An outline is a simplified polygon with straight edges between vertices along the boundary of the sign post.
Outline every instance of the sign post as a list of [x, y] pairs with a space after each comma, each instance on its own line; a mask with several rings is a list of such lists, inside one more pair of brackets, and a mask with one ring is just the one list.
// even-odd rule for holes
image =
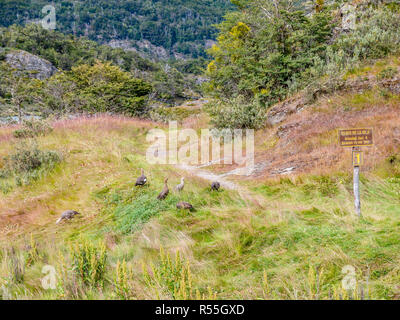
[[353, 178], [353, 187], [354, 191], [355, 203], [356, 214], [360, 217], [361, 217], [361, 203], [360, 199], [359, 178], [360, 174], [361, 154], [362, 154], [359, 147], [353, 147], [353, 165], [354, 169]]
[[339, 130], [339, 142], [340, 146], [345, 147], [352, 147], [352, 159], [354, 172], [353, 173], [353, 185], [355, 202], [355, 206], [356, 214], [361, 218], [361, 210], [360, 189], [359, 185], [360, 171], [360, 167], [363, 163], [363, 153], [361, 150], [362, 146], [373, 146], [373, 133], [372, 129], [346, 129], [344, 130]]

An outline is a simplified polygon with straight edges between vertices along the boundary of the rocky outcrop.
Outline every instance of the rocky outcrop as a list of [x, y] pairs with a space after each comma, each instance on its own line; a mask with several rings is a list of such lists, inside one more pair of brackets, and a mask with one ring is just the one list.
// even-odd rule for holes
[[143, 58], [148, 59], [155, 61], [165, 61], [171, 58], [175, 58], [177, 60], [185, 60], [190, 57], [186, 55], [173, 50], [170, 52], [166, 50], [163, 46], [157, 46], [153, 44], [147, 40], [134, 41], [126, 40], [112, 40], [107, 44], [113, 48], [120, 48], [126, 51], [131, 51], [135, 52]]
[[400, 94], [400, 77], [397, 77], [395, 78], [383, 80], [380, 82], [380, 86], [386, 89], [395, 94]]
[[127, 40], [113, 40], [108, 43], [108, 45], [113, 48], [120, 48], [126, 51], [132, 51], [138, 53], [141, 57], [146, 58], [154, 58], [158, 60], [166, 60], [171, 57], [164, 47], [158, 46], [153, 45], [149, 40], [143, 40], [135, 42]]
[[300, 95], [284, 101], [272, 107], [269, 111], [267, 116], [268, 120], [268, 124], [273, 126], [283, 121], [290, 115], [298, 112], [303, 109], [306, 103], [305, 97], [302, 95]]
[[127, 40], [111, 40], [108, 44], [112, 49], [120, 48], [127, 51], [137, 51], [136, 48], [134, 48], [131, 41]]
[[6, 58], [5, 61], [13, 68], [28, 73], [30, 77], [42, 80], [46, 79], [50, 77], [58, 70], [48, 61], [39, 57], [24, 51], [13, 51], [6, 54]]
[[170, 56], [166, 49], [164, 47], [160, 46], [153, 45], [150, 41], [146, 40], [141, 40], [136, 43], [140, 51], [146, 52], [157, 59], [162, 60], [167, 60]]
[[291, 123], [283, 125], [278, 127], [277, 132], [278, 133], [276, 133], [279, 138], [283, 138], [283, 137], [287, 136], [288, 133], [292, 130], [300, 126], [302, 124], [299, 122], [295, 122], [297, 123]]

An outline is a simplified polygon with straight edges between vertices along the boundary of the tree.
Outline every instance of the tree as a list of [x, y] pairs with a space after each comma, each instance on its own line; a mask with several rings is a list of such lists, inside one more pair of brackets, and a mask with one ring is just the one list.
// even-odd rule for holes
[[175, 68], [172, 67], [167, 64], [154, 75], [153, 83], [154, 89], [152, 95], [153, 98], [161, 100], [165, 102], [172, 102], [176, 98], [183, 97], [183, 92], [185, 84], [183, 75]]
[[327, 41], [331, 36], [333, 28], [330, 15], [324, 12], [317, 13], [311, 16], [307, 16], [306, 12], [293, 4], [293, 1], [285, 0], [280, 1], [270, 0], [252, 0], [241, 2], [242, 10], [228, 15], [226, 20], [219, 25], [218, 44], [213, 46], [208, 52], [214, 59], [208, 67], [208, 74], [211, 80], [207, 89], [208, 93], [217, 98], [229, 98], [241, 96], [250, 100], [256, 98], [266, 105], [271, 105], [284, 97], [287, 93], [291, 82], [300, 74], [312, 66], [316, 57], [324, 57]]
[[55, 89], [55, 94], [50, 97], [52, 106], [56, 107], [62, 104], [62, 109], [71, 112], [108, 112], [123, 113], [128, 115], [141, 116], [146, 112], [146, 108], [148, 96], [152, 89], [151, 84], [139, 79], [133, 78], [131, 74], [122, 70], [118, 67], [97, 60], [93, 66], [85, 64], [72, 68], [72, 70], [53, 76], [50, 80], [46, 89], [49, 93]]
[[38, 106], [43, 106], [41, 91], [43, 86], [43, 82], [37, 79], [32, 78], [31, 73], [11, 68], [4, 61], [0, 66], [0, 89], [5, 99], [11, 107], [11, 113], [18, 113], [18, 121], [22, 122], [24, 114], [29, 106], [40, 105]]

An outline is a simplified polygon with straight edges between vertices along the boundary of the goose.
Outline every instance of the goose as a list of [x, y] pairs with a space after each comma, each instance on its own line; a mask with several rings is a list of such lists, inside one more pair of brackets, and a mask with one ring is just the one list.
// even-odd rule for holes
[[180, 209], [192, 210], [193, 208], [193, 207], [190, 203], [184, 202], [180, 202], [177, 204], [177, 208]]
[[169, 189], [167, 184], [168, 180], [168, 178], [166, 178], [164, 182], [164, 187], [160, 194], [158, 195], [157, 199], [159, 200], [163, 200], [167, 197], [169, 193]]
[[215, 183], [214, 181], [211, 185], [211, 190], [218, 191], [220, 188], [220, 183], [216, 181]]
[[145, 170], [141, 169], [141, 176], [137, 178], [135, 185], [136, 186], [144, 186], [146, 184], [147, 180], [146, 176], [144, 175], [144, 171]]
[[70, 220], [74, 218], [74, 216], [79, 214], [81, 213], [71, 210], [67, 210], [69, 211], [66, 211], [62, 213], [60, 218], [56, 221], [56, 224], [59, 224], [61, 221], [66, 220]]
[[175, 187], [178, 192], [179, 190], [179, 192], [183, 190], [184, 188], [184, 184], [185, 186], [184, 182], [185, 178], [183, 176], [181, 179], [181, 183], [179, 184]]

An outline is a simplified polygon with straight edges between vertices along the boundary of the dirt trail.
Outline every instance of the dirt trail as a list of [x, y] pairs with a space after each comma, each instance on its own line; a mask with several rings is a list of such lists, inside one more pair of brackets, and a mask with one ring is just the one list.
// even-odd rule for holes
[[178, 169], [186, 171], [191, 174], [204, 180], [211, 182], [218, 181], [221, 185], [221, 187], [230, 190], [237, 191], [239, 195], [246, 203], [250, 208], [250, 205], [255, 205], [264, 208], [266, 206], [264, 198], [256, 194], [251, 191], [246, 187], [227, 179], [226, 177], [237, 174], [238, 170], [235, 170], [219, 175], [213, 173], [202, 169], [204, 166], [197, 167], [184, 164], [180, 164], [175, 166]]
[[225, 178], [226, 174], [221, 175], [217, 175], [208, 171], [202, 170], [201, 170], [197, 167], [184, 164], [176, 165], [178, 169], [186, 171], [202, 179], [207, 180], [211, 182], [217, 181], [220, 182], [221, 186], [227, 189], [239, 191], [242, 187], [235, 183], [226, 179]]

